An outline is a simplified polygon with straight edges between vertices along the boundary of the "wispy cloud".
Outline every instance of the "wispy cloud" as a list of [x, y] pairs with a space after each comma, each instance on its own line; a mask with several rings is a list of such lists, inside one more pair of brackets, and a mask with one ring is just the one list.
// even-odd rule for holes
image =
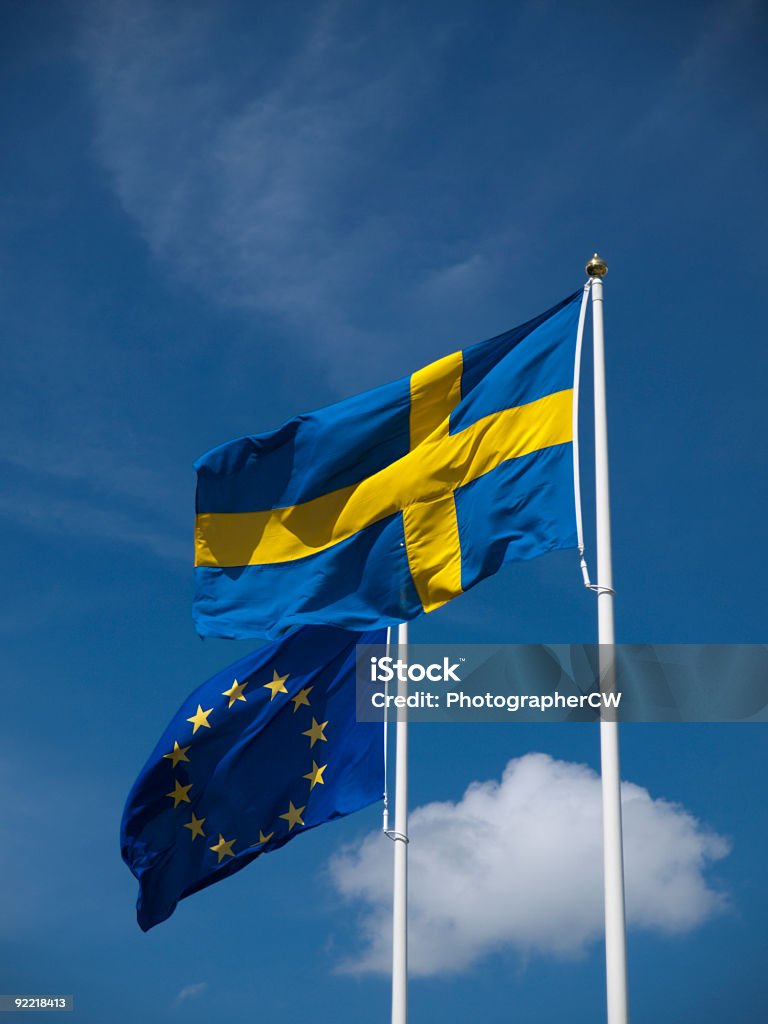
[[108, 495], [95, 496], [84, 493], [56, 493], [49, 475], [15, 485], [12, 493], [0, 495], [0, 517], [32, 533], [54, 534], [61, 539], [69, 537], [86, 538], [93, 546], [106, 543], [142, 549], [157, 557], [181, 564], [191, 562], [192, 540], [191, 523], [185, 528], [172, 522], [158, 503], [153, 513], [133, 501], [121, 507]]
[[176, 996], [174, 1000], [174, 1005], [179, 1006], [191, 999], [196, 998], [204, 994], [209, 987], [207, 982], [197, 982], [183, 987]]
[[97, 149], [125, 211], [135, 220], [154, 255], [170, 270], [226, 304], [276, 314], [297, 327], [321, 329], [325, 343], [347, 347], [356, 340], [352, 312], [360, 280], [373, 274], [397, 243], [397, 227], [376, 210], [356, 203], [357, 184], [384, 151], [399, 118], [403, 97], [419, 91], [420, 66], [405, 53], [355, 73], [367, 37], [361, 33], [339, 34], [339, 4], [320, 5], [306, 20], [306, 31], [289, 58], [278, 65], [256, 42], [251, 67], [226, 67], [211, 57], [207, 42], [217, 19], [210, 4], [186, 4], [183, 18], [166, 6], [139, 2], [97, 4], [84, 32], [82, 52], [90, 74], [97, 113]]
[[[759, 27], [765, 16], [765, 6], [757, 0], [735, 0], [729, 4], [711, 3], [696, 9], [697, 29], [676, 64], [671, 65], [667, 75], [661, 75], [652, 85], [650, 94], [653, 98], [647, 110], [632, 127], [627, 136], [629, 143], [636, 146], [658, 145], [659, 138], [663, 139], [666, 147], [684, 146], [690, 123], [707, 122], [713, 113], [701, 96], [715, 86], [719, 92], [739, 65], [739, 54], [747, 37]], [[766, 104], [764, 90], [757, 89], [749, 95], [739, 94], [739, 104], [758, 104], [764, 108]], [[734, 127], [729, 123], [727, 132], [718, 131], [718, 149], [728, 138]], [[714, 130], [719, 123], [719, 119], [710, 127]], [[710, 156], [719, 157], [720, 153], [716, 152]]]
[[[599, 776], [587, 766], [555, 760], [541, 753], [510, 761], [500, 781], [474, 782], [457, 803], [432, 803], [414, 810], [409, 829], [409, 958], [413, 974], [426, 976], [460, 972], [490, 953], [509, 947], [520, 953], [571, 957], [579, 954], [602, 933], [601, 791]], [[705, 879], [706, 868], [729, 853], [729, 843], [705, 827], [681, 807], [653, 797], [640, 786], [623, 783], [627, 909], [630, 925], [666, 934], [685, 933], [726, 907], [726, 898]], [[363, 906], [358, 949], [341, 968], [347, 972], [388, 972], [391, 958], [391, 849], [379, 834], [335, 857], [330, 864], [331, 879], [340, 895]]]
[[0, 442], [0, 468], [8, 486], [0, 499], [0, 517], [30, 532], [85, 538], [94, 544], [107, 543], [144, 549], [153, 555], [171, 561], [189, 561], [191, 548], [191, 496], [193, 485], [191, 467], [160, 467], [156, 460], [136, 458], [122, 431], [104, 441], [104, 431], [94, 428], [98, 415], [85, 408], [69, 424], [63, 416], [60, 432], [43, 437], [31, 431], [7, 431]]
[[[422, 113], [438, 102], [436, 83], [461, 28], [449, 21], [420, 39], [398, 31], [397, 49], [380, 45], [396, 16], [383, 10], [360, 22], [351, 3], [335, 2], [308, 8], [287, 54], [278, 59], [258, 37], [247, 61], [222, 62], [207, 44], [228, 5], [187, 4], [181, 19], [166, 5], [111, 2], [96, 5], [83, 33], [82, 53], [94, 97], [97, 130], [95, 148], [125, 211], [133, 219], [159, 265], [225, 306], [277, 317], [301, 352], [317, 359], [340, 391], [379, 382], [398, 361], [414, 357], [412, 338], [392, 329], [392, 322], [425, 319], [450, 323], [460, 301], [472, 306], [498, 282], [499, 227], [446, 226], [443, 210], [453, 206], [447, 177], [435, 182], [440, 157], [429, 148], [414, 158], [407, 140]], [[363, 350], [371, 375], [344, 366]], [[285, 33], [269, 25], [266, 38], [286, 49]], [[372, 303], [379, 313], [372, 323]]]
[[494, 272], [486, 257], [478, 253], [473, 253], [466, 257], [439, 267], [428, 273], [420, 283], [419, 288], [424, 295], [443, 302], [460, 296], [465, 302], [468, 294], [476, 294], [477, 291]]
[[108, 337], [102, 325], [95, 329], [68, 319], [69, 303], [61, 298], [38, 304], [34, 286], [24, 297], [26, 304], [17, 309], [2, 284], [13, 343], [0, 387], [3, 428], [0, 432], [0, 469], [6, 487], [0, 501], [0, 518], [33, 532], [86, 537], [97, 544], [105, 541], [142, 548], [162, 557], [188, 559], [194, 482], [191, 464], [193, 453], [181, 446], [169, 427], [168, 396], [156, 379], [174, 357], [166, 351], [147, 357]]

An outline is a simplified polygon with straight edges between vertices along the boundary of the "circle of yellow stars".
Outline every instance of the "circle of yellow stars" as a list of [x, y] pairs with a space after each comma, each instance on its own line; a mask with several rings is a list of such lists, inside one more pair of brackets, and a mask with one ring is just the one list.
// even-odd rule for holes
[[[218, 865], [227, 857], [236, 858], [235, 845], [238, 841], [237, 836], [227, 840], [219, 831], [217, 842], [207, 848], [216, 855]], [[294, 828], [305, 824], [303, 816], [307, 805], [297, 806], [290, 799], [286, 813], [278, 815], [278, 820], [285, 821], [289, 835]], [[291, 674], [281, 675], [273, 668], [273, 678], [262, 686], [270, 691], [269, 703], [282, 696], [288, 697], [287, 682]], [[230, 688], [222, 692], [222, 696], [228, 698], [227, 710], [231, 710], [238, 702], [247, 702], [246, 690], [251, 680], [240, 682], [235, 678]], [[317, 743], [328, 741], [325, 732], [329, 721], [320, 722], [312, 715], [310, 728], [301, 733], [308, 738], [310, 750], [314, 750]], [[191, 804], [190, 791], [193, 787], [192, 783], [185, 785], [174, 776], [174, 788], [165, 795], [172, 800], [174, 810], [182, 804]], [[196, 712], [185, 720], [192, 725], [192, 737], [200, 730], [212, 728], [208, 718], [214, 713], [215, 708], [203, 709], [199, 703]], [[191, 818], [182, 826], [189, 831], [192, 843], [199, 837], [204, 841], [209, 838], [203, 827], [207, 819], [196, 815], [195, 811], [191, 809]], [[182, 746], [175, 740], [173, 749], [162, 756], [170, 761], [175, 771], [180, 763], [190, 763], [189, 752], [193, 744]], [[309, 793], [317, 786], [325, 784], [324, 774], [328, 767], [327, 763], [319, 765], [313, 756], [311, 769], [302, 777], [309, 782]], [[293, 705], [293, 715], [303, 707], [312, 708], [310, 697], [314, 686], [307, 686], [288, 699]], [[264, 846], [276, 835], [274, 829], [266, 834], [260, 827], [258, 840], [246, 848], [252, 849]]]

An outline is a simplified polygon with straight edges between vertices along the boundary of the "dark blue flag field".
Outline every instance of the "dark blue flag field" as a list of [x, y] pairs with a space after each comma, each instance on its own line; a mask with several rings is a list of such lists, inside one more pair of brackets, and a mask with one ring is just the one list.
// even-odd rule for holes
[[171, 916], [179, 900], [236, 872], [261, 855], [278, 848], [308, 829], [355, 811], [379, 799], [383, 791], [382, 725], [355, 722], [355, 644], [385, 642], [385, 630], [360, 634], [327, 627], [305, 627], [280, 642], [267, 645], [218, 673], [191, 694], [171, 721], [135, 783], [124, 810], [121, 833], [122, 856], [139, 881], [138, 922], [145, 931]]

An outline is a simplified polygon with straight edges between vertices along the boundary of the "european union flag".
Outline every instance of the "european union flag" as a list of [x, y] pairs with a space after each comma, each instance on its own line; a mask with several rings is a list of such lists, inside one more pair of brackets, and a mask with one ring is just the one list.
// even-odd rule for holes
[[553, 549], [576, 546], [572, 454], [572, 399], [580, 291], [537, 318], [491, 340], [442, 358], [408, 377], [290, 421], [273, 432], [231, 441], [198, 459], [194, 617], [198, 634], [233, 638], [278, 634], [301, 623], [330, 623], [352, 629], [372, 628], [408, 619], [438, 607], [496, 571], [507, 561], [529, 559]]
[[355, 722], [355, 644], [382, 644], [387, 640], [384, 630], [360, 635], [333, 628], [307, 627], [246, 657], [214, 676], [187, 699], [167, 728], [132, 789], [124, 811], [121, 832], [122, 856], [141, 885], [136, 911], [140, 927], [145, 931], [171, 916], [179, 900], [240, 870], [257, 857], [279, 848], [306, 830], [357, 810], [381, 798], [384, 789], [382, 725]]

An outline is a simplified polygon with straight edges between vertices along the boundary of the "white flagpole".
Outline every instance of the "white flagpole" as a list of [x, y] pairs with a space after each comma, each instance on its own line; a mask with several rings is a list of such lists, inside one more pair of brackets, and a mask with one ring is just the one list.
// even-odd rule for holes
[[[395, 808], [394, 831], [388, 834], [394, 841], [393, 932], [392, 1007], [392, 1024], [407, 1024], [407, 904], [408, 798], [408, 735], [407, 708], [397, 709], [396, 729]], [[405, 660], [407, 656], [408, 634], [408, 623], [401, 623], [398, 627], [398, 660]], [[407, 696], [407, 681], [398, 680], [398, 695]]]
[[[628, 1003], [622, 825], [618, 728], [618, 722], [600, 722], [603, 839], [607, 1013], [608, 1024], [628, 1024]], [[585, 267], [591, 281], [593, 323], [597, 564], [598, 640], [600, 647], [600, 670], [603, 690], [613, 689], [614, 599], [612, 568], [604, 344], [602, 279], [608, 271], [606, 264], [596, 253]]]

